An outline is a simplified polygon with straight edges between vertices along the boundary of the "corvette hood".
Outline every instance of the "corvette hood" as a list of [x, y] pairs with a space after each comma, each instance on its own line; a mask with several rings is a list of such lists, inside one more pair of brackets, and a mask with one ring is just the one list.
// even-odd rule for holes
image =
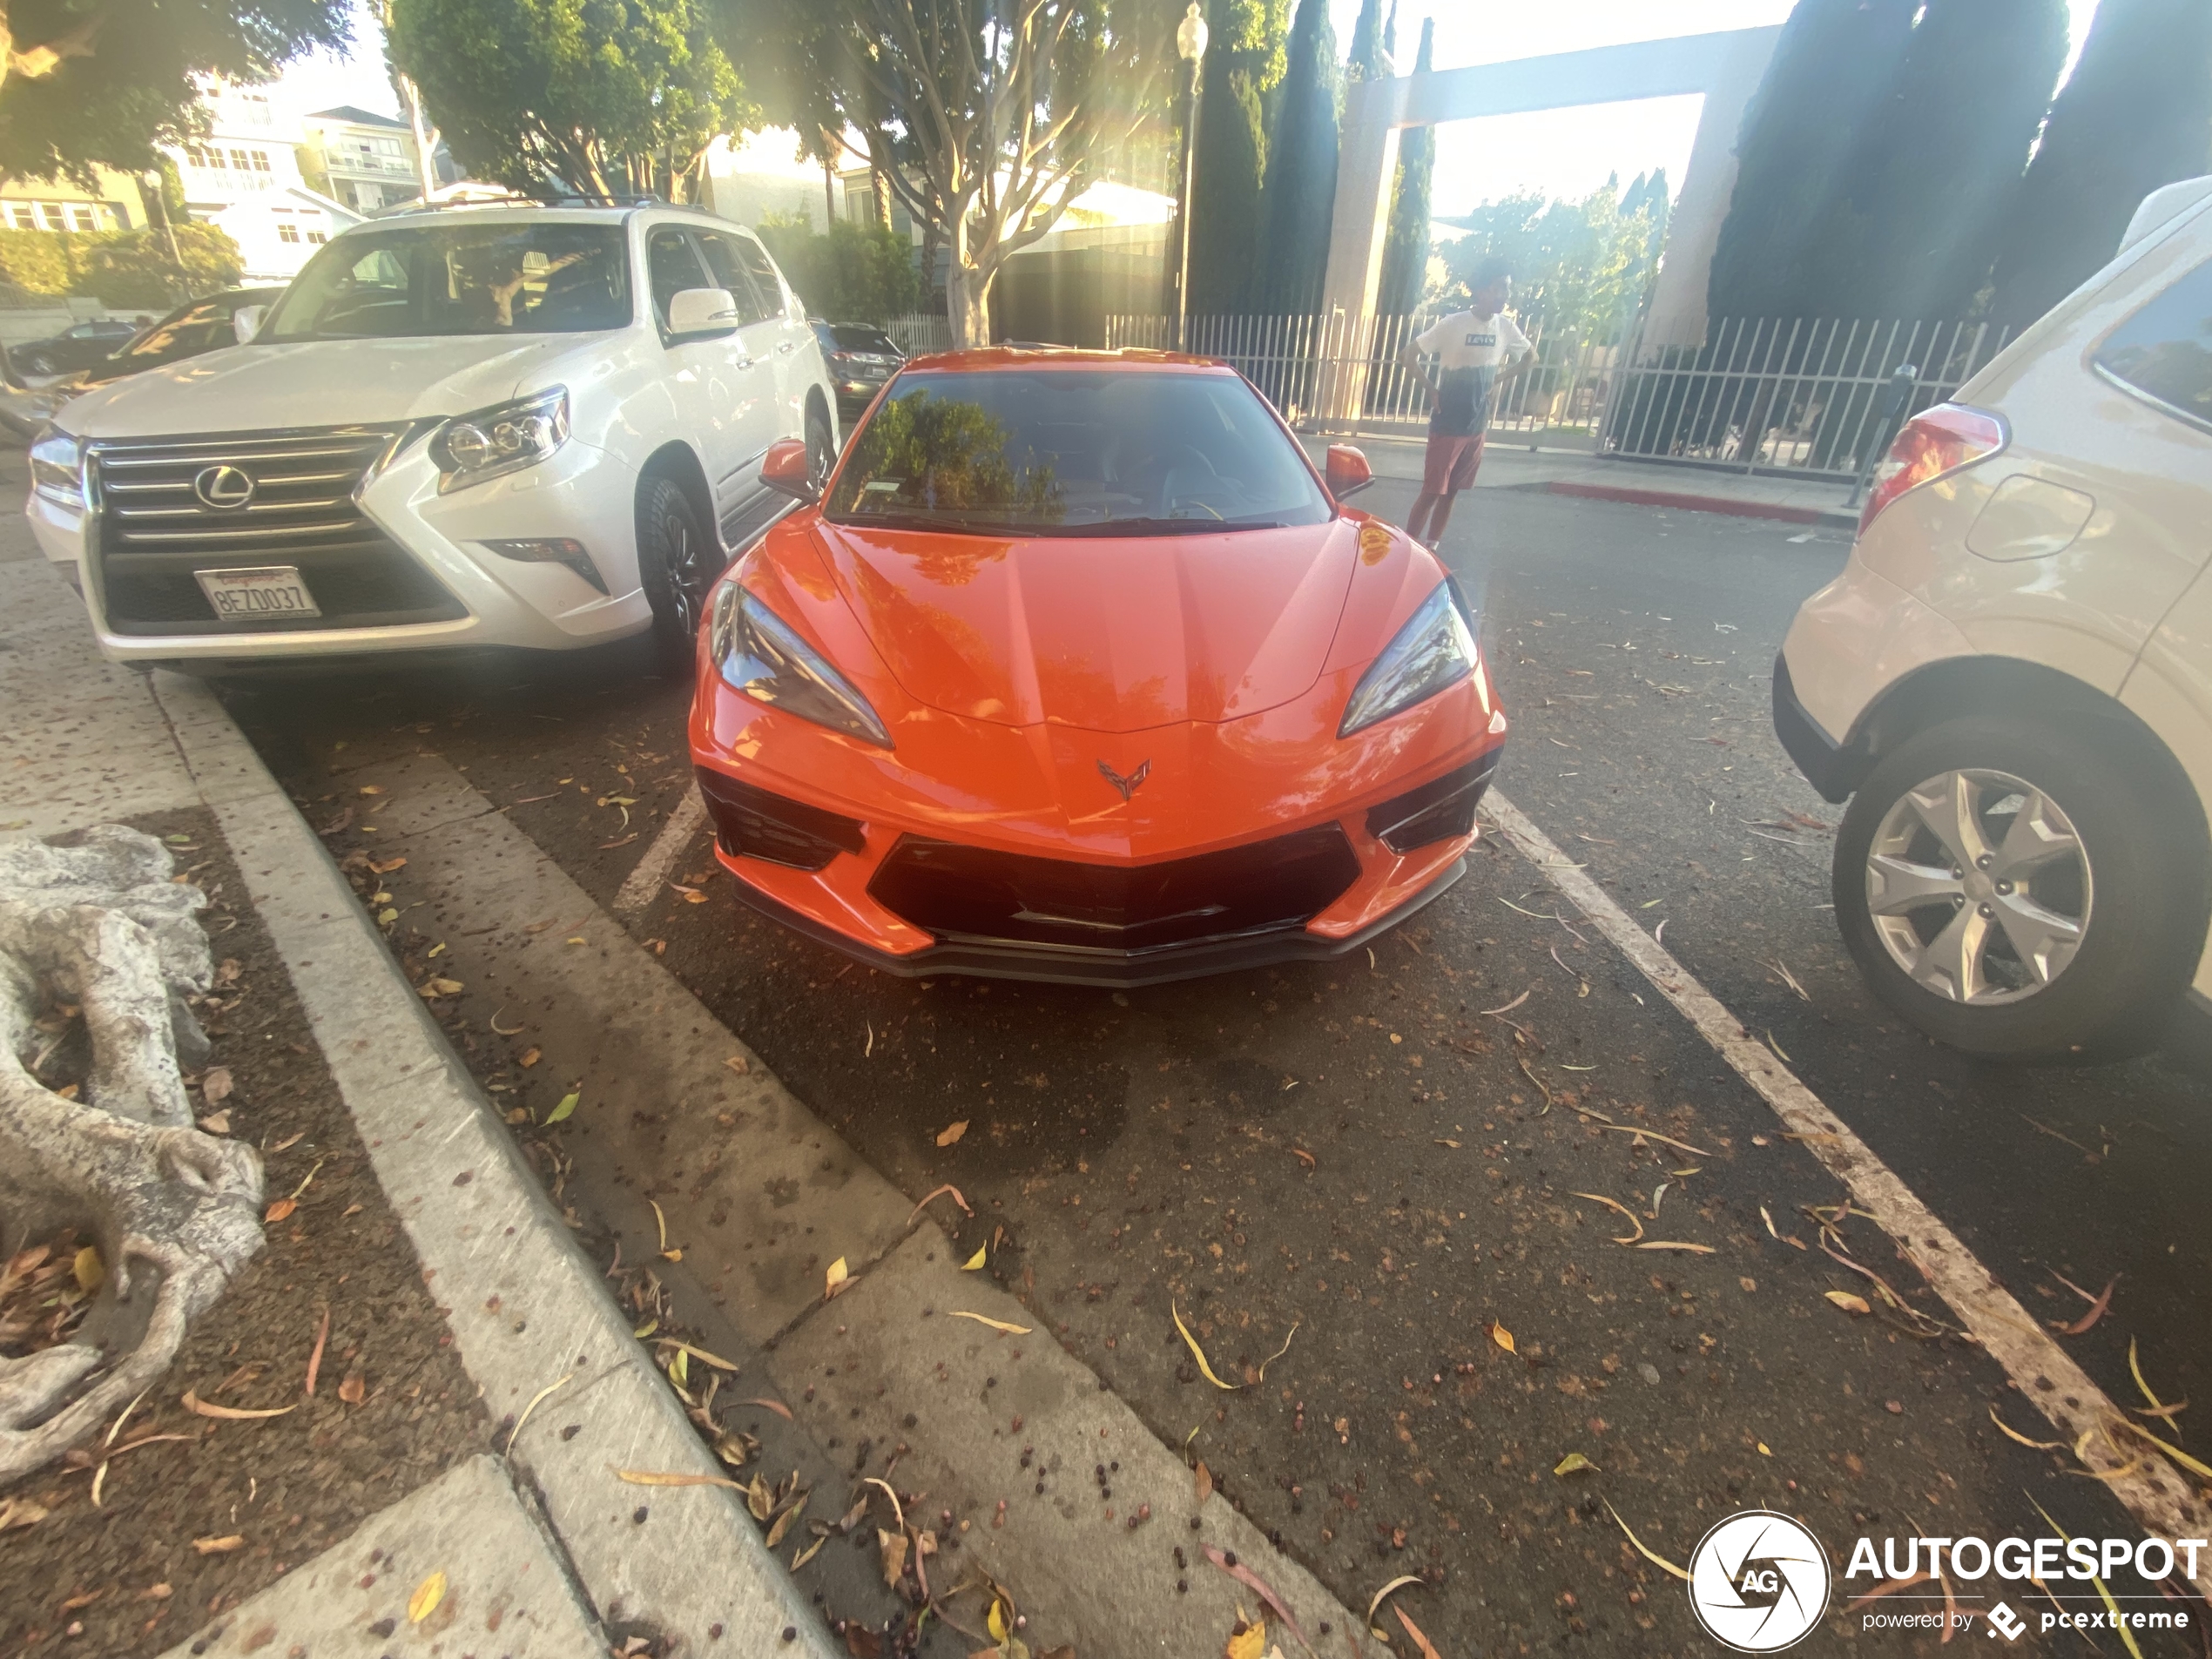
[[564, 334], [522, 341], [499, 336], [302, 341], [229, 347], [127, 377], [86, 394], [66, 406], [57, 423], [74, 435], [98, 440], [408, 421], [421, 416], [462, 414], [514, 396], [549, 363], [589, 337]]
[[1342, 519], [1320, 525], [1211, 536], [1013, 540], [865, 529], [817, 520], [816, 534], [840, 590], [900, 685], [918, 701], [948, 712], [1019, 727], [1049, 722], [1096, 731], [1129, 732], [1186, 721], [1219, 722], [1244, 717], [1297, 698], [1315, 685], [1335, 636], [1358, 557], [1357, 528]]

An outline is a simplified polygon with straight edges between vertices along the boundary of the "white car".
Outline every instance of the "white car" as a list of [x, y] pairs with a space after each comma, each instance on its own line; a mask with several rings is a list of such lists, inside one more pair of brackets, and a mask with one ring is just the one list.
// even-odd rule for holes
[[1883, 464], [1845, 571], [1800, 609], [1775, 668], [1775, 725], [1791, 757], [1827, 799], [1851, 799], [1837, 839], [1832, 887], [1839, 927], [1858, 962], [1881, 996], [1932, 1036], [1978, 1055], [2019, 1059], [2107, 1056], [2155, 1042], [2185, 988], [2212, 1002], [2212, 840], [2206, 827], [2212, 786], [2212, 178], [2167, 187], [2142, 204], [2116, 258], [1942, 404], [1910, 421]]
[[29, 517], [47, 557], [71, 567], [106, 657], [214, 671], [287, 660], [461, 648], [572, 649], [651, 631], [687, 666], [704, 597], [735, 550], [789, 503], [759, 482], [760, 457], [779, 439], [803, 438], [822, 478], [836, 452], [835, 392], [802, 307], [752, 233], [703, 212], [671, 207], [498, 204], [377, 218], [331, 240], [266, 314], [240, 314], [242, 344], [138, 375], [67, 403], [34, 442]]

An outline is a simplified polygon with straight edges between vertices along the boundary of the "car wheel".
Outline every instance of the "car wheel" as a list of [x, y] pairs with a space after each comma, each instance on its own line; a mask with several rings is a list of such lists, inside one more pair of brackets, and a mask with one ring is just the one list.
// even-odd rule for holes
[[2128, 744], [2061, 725], [1974, 717], [1946, 723], [1913, 737], [1878, 764], [1848, 807], [1838, 836], [1832, 885], [1838, 924], [1854, 957], [1879, 996], [1932, 1037], [1969, 1053], [1997, 1059], [2107, 1059], [2141, 1050], [2158, 1040], [2205, 941], [2208, 856], [2201, 816], [2180, 807]]
[[805, 437], [808, 455], [810, 478], [818, 498], [825, 489], [837, 457], [837, 447], [827, 416], [819, 408], [810, 407], [806, 419]]
[[689, 493], [671, 477], [654, 474], [641, 483], [637, 503], [637, 531], [640, 582], [652, 610], [652, 633], [664, 662], [672, 670], [688, 672], [694, 660], [697, 636], [709, 593], [723, 566], [720, 550]]

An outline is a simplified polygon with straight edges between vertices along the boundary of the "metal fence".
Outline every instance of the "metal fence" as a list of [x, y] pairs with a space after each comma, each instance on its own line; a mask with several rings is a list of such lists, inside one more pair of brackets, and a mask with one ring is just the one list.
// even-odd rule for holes
[[882, 325], [884, 330], [907, 355], [948, 351], [953, 348], [954, 341], [948, 318], [938, 314], [917, 314], [890, 319]]
[[1853, 478], [1862, 475], [1904, 417], [1946, 399], [2004, 347], [2013, 330], [1988, 323], [1893, 320], [1729, 319], [1710, 323], [1702, 341], [1670, 341], [1636, 335], [1614, 381], [1600, 432], [1598, 452], [1607, 455], [1799, 476]]

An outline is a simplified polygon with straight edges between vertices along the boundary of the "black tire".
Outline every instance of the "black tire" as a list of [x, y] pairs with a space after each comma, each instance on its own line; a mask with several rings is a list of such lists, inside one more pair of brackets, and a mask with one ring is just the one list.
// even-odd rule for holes
[[641, 482], [637, 501], [637, 535], [640, 583], [652, 610], [651, 633], [661, 660], [670, 671], [689, 674], [695, 660], [697, 636], [711, 590], [725, 563], [720, 549], [691, 496], [678, 482], [664, 474], [652, 474]]
[[[2208, 914], [2208, 853], [2203, 816], [2171, 763], [2147, 755], [2138, 736], [2089, 722], [1973, 714], [1919, 732], [1878, 762], [1849, 805], [1838, 833], [1831, 880], [1838, 926], [1859, 968], [1880, 998], [1932, 1038], [1970, 1054], [1995, 1060], [2092, 1062], [2140, 1052], [2160, 1040], [2205, 943]], [[1962, 892], [1876, 920], [1869, 868], [1881, 835], [1887, 871], [1948, 865]], [[1987, 866], [1979, 884], [1942, 850], [1966, 837], [1939, 840], [1905, 796], [1946, 777], [1965, 780], [1923, 799], [1965, 799]], [[2040, 846], [2079, 847], [2033, 865], [2011, 864], [2004, 834], [2020, 819], [2020, 797], [2002, 779], [2020, 779], [2040, 793], [2073, 834], [2034, 838]], [[2079, 940], [2044, 979], [2006, 924], [2030, 909], [2073, 923]], [[1969, 991], [2001, 1001], [1960, 1001], [1942, 939], [1960, 940], [1946, 919], [1974, 927], [1970, 905], [1992, 943], [1973, 956]], [[1924, 948], [1932, 990], [1901, 963], [1896, 952], [1914, 948], [1898, 927], [1902, 920]], [[1905, 833], [1919, 837], [1908, 850], [1894, 852]], [[2032, 939], [2039, 924], [2031, 920], [2019, 936]]]
[[828, 417], [820, 407], [809, 403], [805, 423], [805, 437], [809, 460], [809, 471], [818, 498], [825, 489], [837, 458], [837, 445]]

